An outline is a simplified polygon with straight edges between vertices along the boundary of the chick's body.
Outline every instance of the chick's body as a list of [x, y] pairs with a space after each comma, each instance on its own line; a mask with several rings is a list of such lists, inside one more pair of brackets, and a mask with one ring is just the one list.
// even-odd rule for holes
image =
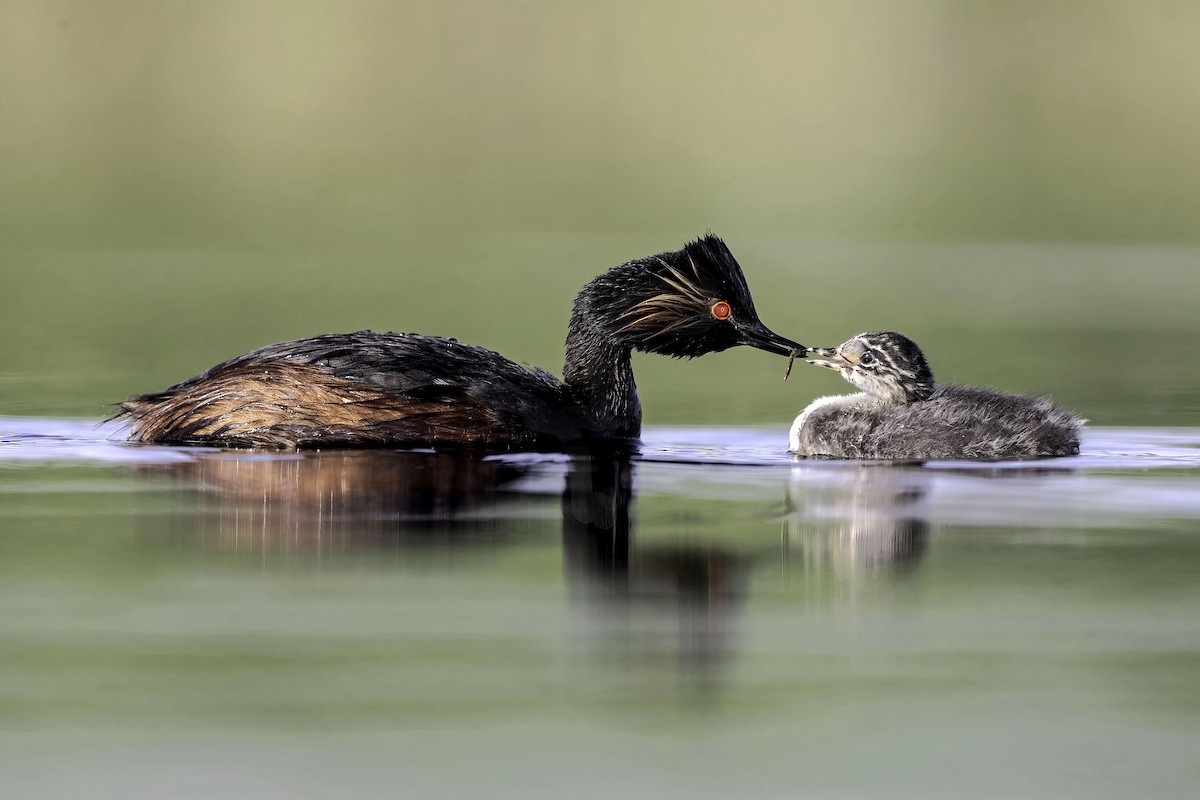
[[863, 389], [860, 393], [819, 398], [802, 411], [791, 427], [789, 442], [791, 451], [804, 456], [855, 459], [971, 459], [990, 460], [1077, 455], [1083, 421], [1042, 396], [1012, 395], [989, 389], [965, 386], [936, 386], [923, 354], [912, 340], [893, 332], [860, 334], [837, 348], [817, 351], [833, 360], [809, 362], [839, 371], [847, 381]]

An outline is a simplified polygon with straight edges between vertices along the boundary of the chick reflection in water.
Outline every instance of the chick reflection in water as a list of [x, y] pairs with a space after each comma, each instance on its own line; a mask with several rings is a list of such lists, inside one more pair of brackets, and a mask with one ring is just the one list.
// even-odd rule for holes
[[850, 579], [869, 574], [899, 574], [916, 565], [926, 550], [929, 532], [926, 503], [928, 477], [920, 471], [877, 465], [854, 465], [844, 469], [794, 470], [785, 495], [787, 512], [783, 528], [784, 544], [790, 570], [794, 569], [797, 553], [805, 578], [819, 583], [820, 577], [829, 572], [839, 579]]

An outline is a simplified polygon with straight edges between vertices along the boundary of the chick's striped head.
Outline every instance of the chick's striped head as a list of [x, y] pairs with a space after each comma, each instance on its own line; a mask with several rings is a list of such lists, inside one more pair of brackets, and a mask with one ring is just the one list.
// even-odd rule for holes
[[893, 331], [861, 333], [835, 348], [816, 349], [821, 355], [829, 357], [829, 361], [814, 360], [810, 363], [836, 370], [849, 382], [865, 392], [888, 402], [904, 403], [927, 399], [935, 389], [934, 375], [921, 349], [912, 339]]

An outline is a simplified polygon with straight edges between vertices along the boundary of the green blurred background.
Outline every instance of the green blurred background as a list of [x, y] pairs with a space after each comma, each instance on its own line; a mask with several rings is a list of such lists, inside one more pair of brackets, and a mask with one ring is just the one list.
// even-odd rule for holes
[[[571, 298], [584, 282], [612, 264], [670, 248], [709, 228], [724, 236], [744, 266], [765, 322], [808, 344], [831, 345], [864, 328], [898, 328], [920, 340], [942, 379], [1050, 393], [1099, 424], [1200, 424], [1200, 381], [1194, 357], [1200, 284], [1200, 49], [1200, 4], [1162, 2], [611, 2], [586, 5], [542, 2], [9, 2], [0, 5], [0, 268], [0, 414], [103, 416], [129, 393], [158, 389], [251, 347], [299, 336], [365, 328], [452, 335], [558, 371]], [[689, 364], [639, 356], [637, 368], [648, 423], [779, 423], [782, 428], [813, 395], [844, 390], [832, 375], [800, 369], [785, 386], [782, 359], [742, 348]]]

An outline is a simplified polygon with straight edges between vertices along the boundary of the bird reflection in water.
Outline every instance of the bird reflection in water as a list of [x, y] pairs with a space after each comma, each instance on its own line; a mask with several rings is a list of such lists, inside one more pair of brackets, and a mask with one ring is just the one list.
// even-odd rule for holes
[[[632, 522], [633, 466], [628, 453], [607, 449], [572, 458], [563, 495], [563, 544], [565, 569], [574, 604], [583, 612], [576, 628], [582, 644], [604, 668], [588, 678], [589, 685], [602, 691], [606, 685], [619, 691], [646, 686], [646, 679], [656, 674], [672, 676], [666, 685], [650, 683], [659, 690], [650, 700], [681, 700], [688, 705], [706, 704], [718, 697], [722, 670], [732, 652], [732, 641], [756, 556], [714, 544], [688, 543], [685, 531], [674, 531], [673, 542], [638, 543]], [[665, 674], [652, 668], [655, 664], [668, 666]], [[639, 680], [626, 680], [631, 670], [637, 673]]]
[[181, 535], [204, 549], [228, 554], [317, 556], [393, 547], [459, 546], [499, 541], [521, 529], [520, 520], [528, 517], [538, 498], [506, 490], [527, 472], [524, 467], [467, 453], [429, 453], [378, 451], [333, 451], [285, 456], [237, 452], [202, 454], [192, 461], [152, 469], [167, 470], [174, 485], [194, 499], [195, 507], [174, 518]]
[[[762, 565], [784, 563], [787, 591], [820, 594], [828, 587], [875, 577], [907, 576], [926, 551], [930, 528], [928, 497], [935, 482], [955, 477], [955, 472], [910, 465], [823, 464], [796, 466], [787, 476], [782, 552], [755, 532], [692, 536], [686, 521], [635, 533], [636, 470], [663, 468], [640, 462], [626, 449], [608, 447], [557, 457], [487, 457], [475, 452], [334, 451], [291, 455], [244, 453], [197, 453], [190, 462], [163, 467], [190, 505], [174, 518], [178, 537], [189, 545], [225, 555], [329, 564], [338, 556], [375, 557], [384, 552], [405, 561], [430, 550], [459, 555], [560, 540], [574, 641], [588, 666], [583, 685], [589, 694], [649, 692], [648, 701], [707, 703], [718, 699], [735, 648], [751, 575]], [[970, 479], [1015, 475], [1014, 470], [973, 470]], [[763, 477], [775, 481], [780, 472], [764, 471]], [[445, 579], [466, 580], [464, 572]]]
[[636, 544], [631, 511], [634, 495], [634, 453], [627, 448], [609, 446], [570, 454], [565, 467], [561, 459], [488, 458], [476, 452], [337, 451], [287, 455], [234, 452], [197, 454], [191, 462], [158, 467], [194, 505], [174, 517], [178, 537], [192, 546], [226, 555], [271, 559], [298, 557], [325, 562], [324, 557], [390, 551], [402, 557], [440, 547], [460, 555], [555, 536], [559, 525], [571, 613], [584, 650], [606, 666], [588, 688], [599, 689], [612, 677], [610, 656], [632, 657], [640, 675], [665, 673], [646, 667], [655, 662], [693, 689], [691, 697], [709, 695], [730, 650], [731, 632], [742, 604], [754, 557], [712, 544], [686, 543], [687, 530], [673, 530], [672, 542]]

